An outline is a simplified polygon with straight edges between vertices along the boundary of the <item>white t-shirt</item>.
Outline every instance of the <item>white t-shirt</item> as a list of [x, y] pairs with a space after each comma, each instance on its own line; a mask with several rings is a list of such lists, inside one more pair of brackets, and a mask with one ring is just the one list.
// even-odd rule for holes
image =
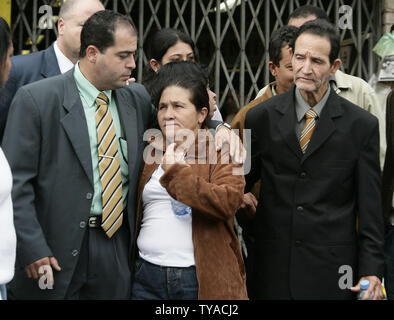
[[172, 267], [189, 267], [195, 265], [194, 254], [194, 248], [192, 238], [192, 214], [180, 215], [176, 215], [172, 208], [170, 196], [160, 183], [159, 179], [165, 173], [160, 165], [153, 174], [151, 178], [144, 188], [142, 196], [143, 206], [143, 216], [141, 228], [137, 241], [140, 257], [145, 260], [156, 265]]
[[16, 253], [16, 235], [14, 226], [12, 201], [11, 197], [12, 181], [12, 174], [8, 163], [1, 148], [0, 149], [0, 284], [8, 283], [13, 278]]

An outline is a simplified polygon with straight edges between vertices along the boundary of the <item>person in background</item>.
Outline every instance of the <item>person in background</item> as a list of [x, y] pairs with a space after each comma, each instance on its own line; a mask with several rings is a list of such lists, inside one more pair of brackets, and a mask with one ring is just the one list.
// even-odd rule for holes
[[[146, 50], [146, 54], [149, 62], [144, 71], [142, 83], [151, 96], [154, 89], [156, 74], [162, 66], [170, 62], [183, 61], [192, 61], [194, 62], [199, 60], [198, 51], [194, 43], [190, 37], [179, 30], [168, 28], [156, 31], [148, 43]], [[238, 163], [243, 163], [246, 152], [241, 143], [238, 137], [231, 129], [230, 125], [223, 121], [221, 114], [216, 104], [216, 94], [209, 89], [210, 104], [215, 108], [213, 115], [208, 124], [209, 129], [216, 128], [215, 141], [219, 145], [224, 141], [230, 142], [230, 154], [235, 157], [234, 160]]]
[[[228, 147], [219, 152], [213, 147], [213, 136], [207, 130], [206, 122], [209, 111], [206, 77], [188, 73], [194, 66], [189, 61], [165, 64], [159, 71], [154, 83], [157, 90], [153, 97], [154, 105], [158, 106], [158, 122], [161, 131], [150, 139], [150, 149], [148, 153], [156, 161], [148, 161], [148, 156], [144, 156], [145, 164], [139, 182], [137, 219], [135, 232], [138, 249], [135, 253], [136, 259], [134, 278], [132, 289], [132, 299], [142, 300], [149, 299], [171, 300], [176, 299], [216, 299], [247, 299], [245, 272], [241, 252], [234, 229], [234, 216], [242, 201], [244, 182], [244, 175], [234, 174], [234, 169], [241, 169], [240, 165], [229, 161]], [[187, 142], [181, 144], [177, 137], [186, 134]], [[201, 138], [201, 128], [205, 134]]]
[[[382, 170], [383, 168], [386, 150], [385, 119], [383, 109], [379, 105], [379, 101], [372, 87], [365, 81], [361, 78], [346, 74], [339, 69], [334, 75], [330, 77], [330, 84], [334, 91], [340, 96], [346, 99], [377, 117], [379, 121], [379, 128], [380, 164]], [[292, 12], [288, 19], [288, 25], [299, 27], [303, 25], [304, 23], [318, 18], [330, 22], [329, 18], [322, 8], [310, 5], [305, 5], [298, 8]]]
[[[271, 73], [274, 77], [275, 81], [269, 84], [261, 90], [255, 100], [252, 101], [241, 109], [236, 115], [231, 123], [231, 128], [239, 130], [239, 135], [242, 141], [244, 140], [243, 131], [245, 127], [245, 118], [248, 111], [253, 108], [259, 107], [262, 102], [269, 99], [279, 94], [289, 91], [294, 84], [293, 68], [292, 68], [290, 47], [299, 29], [293, 26], [284, 26], [272, 32], [269, 45], [269, 56], [270, 60], [268, 65]], [[243, 230], [242, 237], [245, 242], [245, 246], [242, 246], [246, 265], [248, 293], [249, 297], [253, 298], [252, 288], [253, 286], [253, 273], [252, 269], [254, 252], [253, 247], [254, 238], [251, 232], [253, 228], [253, 220], [256, 209], [260, 186], [259, 180], [251, 190], [251, 192], [244, 195], [244, 203], [237, 214], [237, 221]]]
[[2, 139], [9, 109], [13, 98], [18, 89], [24, 85], [46, 78], [62, 74], [70, 70], [78, 60], [80, 45], [80, 34], [83, 24], [91, 15], [100, 10], [104, 10], [104, 7], [99, 0], [70, 0], [63, 2], [60, 10], [58, 24], [58, 35], [57, 39], [51, 46], [44, 50], [32, 54], [14, 56], [11, 60], [12, 66], [9, 79], [3, 91], [0, 92], [0, 143]]
[[[0, 149], [0, 300], [6, 300], [6, 283], [12, 280], [14, 273], [14, 267], [16, 255], [16, 235], [14, 226], [12, 201], [11, 197], [12, 183], [12, 177], [11, 170], [7, 161], [1, 148]], [[0, 89], [1, 91], [8, 78], [11, 65], [11, 57], [13, 53], [13, 45], [9, 27], [6, 21], [0, 16]]]
[[[142, 83], [150, 94], [152, 89], [152, 84], [156, 74], [161, 67], [167, 63], [178, 61], [190, 61], [197, 62], [199, 59], [198, 51], [196, 46], [192, 39], [186, 34], [178, 30], [169, 28], [165, 28], [157, 31], [152, 37], [147, 45], [146, 54], [149, 62], [144, 71]], [[210, 118], [219, 121], [224, 121], [216, 104], [216, 95], [213, 91], [209, 89], [210, 103], [214, 108], [211, 112]]]

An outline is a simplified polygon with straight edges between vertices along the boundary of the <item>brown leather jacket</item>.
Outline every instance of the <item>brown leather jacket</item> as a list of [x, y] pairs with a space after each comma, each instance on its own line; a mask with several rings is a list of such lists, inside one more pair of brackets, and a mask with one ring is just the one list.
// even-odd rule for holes
[[[248, 299], [246, 288], [246, 276], [240, 248], [234, 229], [234, 216], [242, 201], [245, 182], [243, 175], [233, 175], [233, 168], [240, 168], [240, 166], [232, 163], [226, 164], [220, 164], [220, 159], [226, 159], [230, 150], [225, 146], [221, 152], [216, 152], [212, 136], [210, 136], [211, 143], [202, 143], [193, 145], [189, 150], [195, 149], [195, 154], [188, 152], [186, 156], [186, 161], [190, 165], [180, 164], [175, 164], [170, 167], [161, 178], [160, 182], [174, 199], [186, 204], [192, 208], [192, 236], [200, 300], [215, 299]], [[145, 186], [161, 162], [156, 163], [150, 164], [145, 163], [139, 184], [138, 195], [138, 203], [135, 238], [135, 244], [140, 230], [143, 213], [142, 208], [142, 193]], [[163, 150], [161, 141], [155, 140], [151, 145], [151, 155], [157, 156]], [[217, 156], [218, 164], [201, 164], [197, 164], [198, 159], [209, 159], [207, 156]], [[206, 148], [206, 152], [199, 156], [197, 151]]]

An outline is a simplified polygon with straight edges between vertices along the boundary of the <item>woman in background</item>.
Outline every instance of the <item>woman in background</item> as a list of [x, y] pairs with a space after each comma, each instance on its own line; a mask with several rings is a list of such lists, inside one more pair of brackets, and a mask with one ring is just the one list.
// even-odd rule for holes
[[[137, 245], [135, 269], [132, 291], [132, 299], [161, 299], [165, 300], [198, 299], [247, 299], [244, 265], [238, 241], [234, 229], [234, 216], [243, 199], [244, 177], [233, 172], [241, 167], [230, 160], [226, 146], [218, 153], [214, 146], [212, 135], [207, 130], [206, 121], [209, 110], [209, 101], [204, 78], [187, 72], [196, 66], [187, 62], [168, 63], [161, 68], [155, 82], [156, 93], [153, 97], [154, 103], [158, 108], [158, 121], [161, 133], [150, 140], [148, 156], [157, 160], [149, 163], [147, 154], [143, 155], [145, 162], [138, 189], [138, 203], [135, 239]], [[180, 145], [175, 136], [185, 133], [189, 133], [187, 145]], [[200, 128], [205, 135], [197, 137]]]
[[[198, 51], [194, 43], [190, 37], [184, 33], [178, 30], [169, 28], [165, 28], [158, 31], [154, 34], [148, 44], [146, 54], [147, 58], [149, 62], [144, 71], [142, 83], [150, 94], [152, 95], [153, 85], [156, 74], [162, 66], [170, 62], [185, 61], [190, 61], [195, 62], [199, 60]], [[216, 94], [208, 86], [208, 91], [211, 110], [209, 118], [218, 121], [223, 121], [221, 114], [216, 103]]]
[[[5, 284], [12, 280], [14, 273], [14, 268], [16, 252], [16, 237], [13, 219], [13, 210], [11, 197], [12, 181], [11, 171], [7, 161], [1, 148], [0, 149], [0, 300], [6, 300], [6, 289]], [[11, 62], [10, 58], [13, 53], [13, 46], [11, 38], [10, 30], [6, 21], [0, 17], [0, 91], [8, 79], [9, 73], [11, 66]]]

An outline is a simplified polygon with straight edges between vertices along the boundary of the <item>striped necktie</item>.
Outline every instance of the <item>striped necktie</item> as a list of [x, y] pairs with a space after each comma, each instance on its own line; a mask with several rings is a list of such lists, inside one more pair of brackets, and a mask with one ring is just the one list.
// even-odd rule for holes
[[102, 188], [102, 221], [101, 226], [110, 239], [122, 224], [123, 216], [122, 187], [122, 181], [118, 151], [118, 146], [114, 124], [108, 105], [109, 99], [105, 94], [100, 93], [96, 100], [97, 107], [95, 116], [97, 133], [97, 138], [99, 159], [99, 171]]
[[305, 116], [306, 116], [306, 122], [304, 127], [302, 130], [300, 140], [300, 146], [303, 153], [305, 154], [307, 148], [314, 130], [315, 128], [316, 123], [315, 118], [318, 116], [316, 112], [311, 108], [312, 109], [309, 109]]

